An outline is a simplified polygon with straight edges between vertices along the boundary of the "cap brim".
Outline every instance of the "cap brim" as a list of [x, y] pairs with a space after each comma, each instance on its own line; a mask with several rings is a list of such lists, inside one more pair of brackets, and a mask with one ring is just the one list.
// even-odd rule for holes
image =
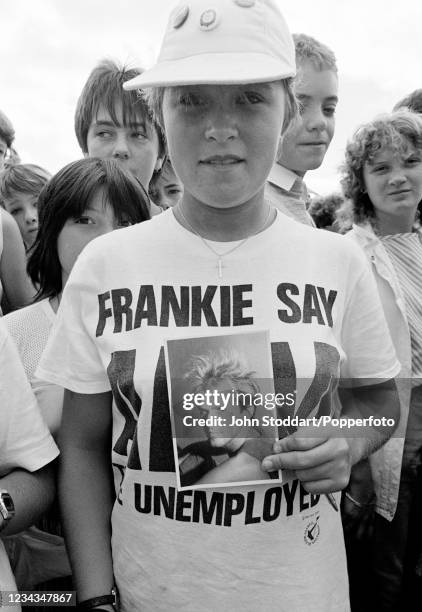
[[282, 79], [295, 76], [295, 70], [289, 61], [283, 61], [264, 54], [238, 53], [224, 53], [218, 54], [214, 53], [193, 56], [175, 60], [158, 62], [155, 66], [123, 84], [125, 90], [140, 89], [157, 86], [169, 86], [201, 84], [232, 84], [276, 81]]

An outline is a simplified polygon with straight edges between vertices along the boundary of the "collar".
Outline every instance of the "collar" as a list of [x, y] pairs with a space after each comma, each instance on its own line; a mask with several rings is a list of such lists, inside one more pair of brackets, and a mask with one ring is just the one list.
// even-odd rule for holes
[[278, 163], [275, 163], [272, 168], [269, 174], [268, 179], [269, 182], [287, 191], [291, 190], [296, 180], [304, 180], [298, 175], [294, 172], [286, 168]]

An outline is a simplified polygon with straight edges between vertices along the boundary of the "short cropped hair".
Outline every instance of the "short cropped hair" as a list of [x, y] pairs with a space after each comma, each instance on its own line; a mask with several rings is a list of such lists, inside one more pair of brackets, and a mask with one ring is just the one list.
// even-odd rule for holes
[[412, 111], [418, 113], [422, 114], [422, 89], [417, 89], [396, 103], [393, 110], [395, 111], [403, 108], [407, 108]]
[[336, 73], [338, 72], [337, 64], [335, 54], [329, 47], [310, 36], [302, 33], [292, 34], [295, 46], [296, 58], [296, 63], [299, 67], [303, 62], [308, 61], [319, 71], [326, 70], [330, 70]]
[[209, 384], [213, 381], [219, 381], [227, 378], [233, 382], [240, 383], [245, 382], [250, 388], [253, 393], [259, 393], [259, 387], [252, 377], [256, 373], [249, 369], [237, 352], [220, 349], [217, 351], [211, 351], [203, 355], [197, 355], [192, 357], [189, 370], [185, 373], [185, 378], [190, 380], [195, 392], [204, 391]]
[[5, 141], [8, 148], [10, 149], [15, 138], [15, 131], [11, 122], [5, 114], [0, 110], [0, 137]]
[[8, 167], [0, 173], [0, 204], [4, 207], [6, 202], [12, 199], [17, 195], [21, 193], [29, 194], [37, 197], [43, 188], [51, 178], [51, 174], [41, 167], [34, 164], [17, 164]]
[[57, 296], [62, 290], [62, 281], [61, 268], [57, 248], [57, 240], [67, 220], [80, 217], [89, 205], [98, 189], [104, 189], [104, 197], [112, 208], [117, 220], [121, 223], [138, 223], [150, 218], [148, 196], [140, 183], [116, 161], [108, 159], [101, 159], [92, 157], [70, 163], [53, 176], [41, 193], [38, 200], [39, 228], [36, 240], [32, 248], [27, 268], [32, 281], [40, 287], [35, 300]]
[[[375, 155], [387, 148], [399, 154], [404, 154], [410, 145], [422, 154], [422, 117], [408, 110], [402, 109], [389, 114], [382, 115], [360, 127], [346, 146], [345, 159], [342, 169], [341, 183], [345, 197], [350, 200], [353, 208], [353, 215], [355, 223], [362, 223], [369, 221], [375, 228], [375, 209], [366, 192], [363, 174], [365, 163], [371, 163]], [[421, 202], [418, 207], [420, 213]]]
[[[165, 128], [162, 109], [164, 96], [166, 87], [153, 87], [145, 89], [142, 93], [153, 113], [155, 119], [164, 131]], [[284, 134], [292, 122], [296, 117], [298, 113], [298, 106], [297, 101], [293, 92], [293, 78], [288, 78], [281, 80], [281, 82], [286, 94], [286, 104], [283, 124], [281, 133]], [[184, 86], [180, 86], [181, 90]]]
[[117, 124], [116, 109], [116, 102], [122, 102], [123, 121], [126, 126], [135, 123], [140, 114], [149, 119], [157, 133], [159, 144], [159, 157], [165, 157], [165, 145], [164, 136], [160, 126], [156, 123], [148, 106], [137, 91], [123, 91], [123, 83], [141, 74], [142, 70], [121, 65], [110, 59], [104, 59], [95, 66], [88, 78], [78, 99], [75, 114], [75, 131], [78, 142], [83, 152], [87, 153], [87, 136], [89, 128], [101, 105], [105, 107], [113, 121]]

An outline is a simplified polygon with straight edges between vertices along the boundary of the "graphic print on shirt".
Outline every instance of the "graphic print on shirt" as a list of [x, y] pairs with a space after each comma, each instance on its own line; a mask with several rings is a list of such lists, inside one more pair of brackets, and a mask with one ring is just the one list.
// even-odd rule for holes
[[[235, 285], [179, 286], [178, 293], [174, 287], [165, 285], [158, 287], [151, 285], [141, 285], [136, 293], [127, 288], [113, 289], [98, 295], [99, 315], [95, 334], [97, 338], [110, 330], [114, 334], [131, 331], [143, 327], [168, 327], [171, 318], [177, 327], [223, 327], [252, 325], [256, 323], [253, 313], [253, 285], [249, 284]], [[338, 292], [334, 290], [326, 291], [323, 287], [305, 284], [303, 288], [291, 283], [281, 283], [276, 287], [277, 313], [280, 321], [291, 324], [302, 323], [307, 324], [316, 323], [322, 326], [333, 327], [333, 308]]]
[[[176, 486], [143, 484], [137, 477], [133, 487], [133, 503], [137, 512], [162, 516], [174, 520], [229, 526], [236, 520], [246, 525], [277, 520], [281, 516], [292, 516], [294, 512], [303, 512], [319, 503], [320, 496], [308, 493], [296, 479], [278, 486], [262, 489], [263, 496], [257, 494], [256, 490], [232, 492], [198, 490], [178, 491]], [[115, 472], [123, 483], [126, 468], [140, 473], [146, 468], [140, 464], [138, 445], [141, 434], [134, 425], [134, 415], [140, 413], [142, 403], [135, 389], [133, 377], [136, 352], [131, 350], [114, 352], [108, 371], [115, 401], [120, 403], [119, 413], [126, 419], [116, 443], [118, 450], [127, 449], [127, 464], [114, 462]], [[155, 370], [149, 453], [149, 472], [175, 472], [164, 350], [162, 346]], [[331, 345], [314, 342], [316, 373], [301, 403], [288, 409], [292, 415], [299, 412], [304, 418], [310, 414], [326, 414], [327, 410], [331, 410], [330, 391], [336, 384], [340, 359], [337, 349]], [[289, 342], [271, 343], [272, 366], [275, 392], [287, 394], [297, 386], [296, 369]], [[278, 431], [280, 437], [293, 432], [282, 429]], [[133, 410], [128, 409], [129, 397], [134, 403]], [[287, 413], [283, 410], [277, 412], [284, 417]], [[124, 381], [118, 381], [124, 370]], [[126, 400], [122, 400], [123, 388]], [[123, 503], [119, 494], [118, 501]]]

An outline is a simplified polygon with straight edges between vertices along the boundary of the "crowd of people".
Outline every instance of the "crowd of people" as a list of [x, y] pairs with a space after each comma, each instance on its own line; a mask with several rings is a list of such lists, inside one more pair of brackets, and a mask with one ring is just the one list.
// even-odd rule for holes
[[[303, 180], [308, 171], [320, 168], [334, 134], [339, 74], [335, 54], [328, 46], [306, 34], [291, 34], [275, 0], [217, 0], [181, 2], [170, 15], [157, 62], [150, 70], [128, 68], [108, 59], [93, 68], [77, 102], [74, 128], [82, 159], [71, 162], [53, 176], [34, 161], [22, 163], [14, 147], [15, 134], [11, 120], [0, 110], [0, 331], [0, 591], [76, 592], [78, 609], [129, 612], [145, 610], [329, 612], [404, 612], [418, 610], [422, 583], [422, 538], [417, 524], [422, 511], [422, 136], [422, 89], [405, 96], [395, 107], [357, 127], [345, 150], [340, 193], [311, 197]], [[269, 385], [274, 392], [290, 400], [272, 407], [281, 424], [266, 435], [252, 399], [229, 403], [242, 425], [228, 427], [216, 396], [239, 392], [256, 397]], [[199, 424], [192, 437], [179, 444], [175, 422], [181, 388], [201, 398], [191, 412]], [[2, 597], [1, 606], [12, 611], [20, 601]]]

